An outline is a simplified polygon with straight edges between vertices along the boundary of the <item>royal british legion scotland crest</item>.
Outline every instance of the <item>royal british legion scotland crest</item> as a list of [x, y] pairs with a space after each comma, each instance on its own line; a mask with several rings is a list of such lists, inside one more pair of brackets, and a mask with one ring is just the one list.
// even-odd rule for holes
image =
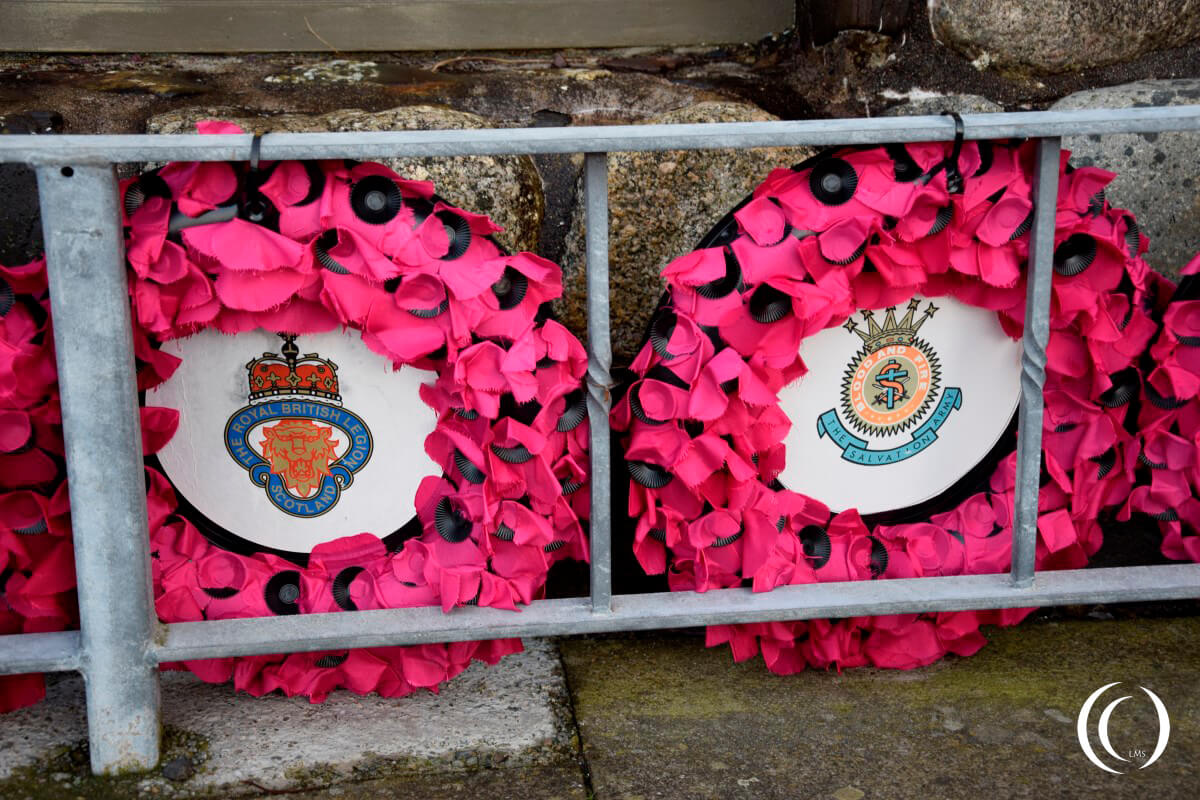
[[[962, 391], [956, 387], [941, 389], [941, 367], [934, 347], [916, 334], [939, 310], [931, 301], [917, 319], [921, 300], [914, 298], [908, 303], [906, 315], [897, 321], [895, 306], [886, 308], [882, 325], [876, 321], [874, 311], [861, 311], [865, 331], [852, 316], [844, 325], [847, 331], [857, 335], [863, 342], [861, 349], [850, 359], [842, 382], [840, 410], [831, 409], [820, 415], [817, 425], [819, 437], [827, 436], [843, 451], [842, 458], [866, 466], [896, 463], [912, 457], [937, 440], [937, 431], [953, 411], [962, 406]], [[871, 439], [884, 440], [914, 428], [911, 439], [892, 447], [871, 450]]]
[[281, 335], [284, 341], [279, 353], [266, 353], [246, 364], [248, 386], [247, 405], [232, 414], [225, 428], [225, 446], [231, 457], [246, 470], [253, 484], [264, 487], [268, 501], [283, 513], [298, 517], [317, 517], [329, 511], [353, 482], [354, 474], [364, 467], [372, 455], [373, 439], [366, 422], [343, 406], [335, 363], [314, 353], [300, 354], [295, 335]]

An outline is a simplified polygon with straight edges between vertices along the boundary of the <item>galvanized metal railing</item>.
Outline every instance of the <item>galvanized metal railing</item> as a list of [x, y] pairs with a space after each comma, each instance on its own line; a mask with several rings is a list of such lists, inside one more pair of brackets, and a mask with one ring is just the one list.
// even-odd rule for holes
[[153, 611], [140, 437], [122, 238], [114, 163], [248, 160], [251, 135], [0, 136], [0, 162], [32, 163], [37, 173], [54, 315], [81, 618], [81, 631], [0, 636], [0, 674], [78, 670], [85, 676], [92, 768], [96, 773], [153, 766], [159, 758], [159, 664], [167, 661], [518, 636], [536, 636], [864, 615], [1200, 597], [1200, 564], [1034, 572], [1043, 404], [1059, 157], [1062, 135], [1200, 131], [1200, 107], [968, 115], [962, 118], [967, 139], [1036, 138], [1038, 143], [1019, 424], [1018, 475], [1011, 575], [985, 575], [790, 586], [759, 594], [744, 589], [612, 596], [609, 419], [611, 349], [609, 323], [607, 152], [948, 141], [955, 137], [955, 123], [946, 116], [744, 123], [408, 132], [268, 134], [260, 142], [265, 160], [566, 153], [584, 153], [589, 323], [588, 407], [591, 427], [591, 597], [536, 601], [518, 613], [486, 608], [419, 608], [159, 624]]

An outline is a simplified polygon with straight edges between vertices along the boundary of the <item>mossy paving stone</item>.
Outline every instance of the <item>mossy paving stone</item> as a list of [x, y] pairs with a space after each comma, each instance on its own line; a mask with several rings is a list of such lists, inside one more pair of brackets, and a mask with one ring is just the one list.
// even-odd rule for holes
[[[149, 772], [127, 771], [114, 776], [93, 776], [90, 771], [89, 743], [84, 740], [54, 748], [35, 763], [19, 766], [0, 781], [0, 800], [120, 800], [158, 796], [196, 798], [209, 798], [218, 796], [208, 792], [185, 791], [178, 793], [158, 768]], [[208, 740], [201, 735], [168, 725], [163, 728], [160, 765], [185, 758], [193, 768], [204, 766], [210, 757]], [[6, 754], [0, 750], [0, 764]]]
[[[758, 658], [736, 665], [725, 646], [706, 650], [697, 636], [664, 634], [564, 640], [562, 649], [596, 798], [931, 798], [1193, 798], [1200, 783], [1200, 617], [1114, 621], [1039, 622], [985, 632], [991, 643], [970, 659], [951, 658], [915, 671], [847, 670], [841, 674], [812, 670], [788, 677], [771, 675]], [[1076, 739], [1075, 716], [1090, 692], [1114, 680], [1126, 683], [1105, 693], [1104, 704], [1126, 693], [1134, 696], [1111, 717], [1110, 733], [1114, 749], [1152, 752], [1158, 729], [1150, 703], [1136, 686], [1148, 686], [1161, 697], [1171, 716], [1172, 733], [1165, 754], [1147, 769], [1120, 775], [1105, 773], [1087, 761]], [[1093, 728], [1102, 706], [1091, 713]]]
[[572, 766], [514, 769], [499, 769], [452, 773], [426, 774], [337, 786], [321, 791], [286, 795], [297, 800], [332, 800], [339, 797], [348, 800], [459, 800], [463, 798], [479, 798], [483, 800], [589, 800], [579, 768]]
[[138, 775], [112, 779], [87, 777], [76, 763], [68, 763], [74, 751], [64, 751], [51, 765], [73, 772], [42, 772], [20, 776], [20, 784], [15, 780], [0, 782], [0, 798], [10, 800], [56, 800], [82, 797], [86, 800], [126, 800], [130, 798], [174, 797], [210, 800], [232, 797], [252, 798], [281, 796], [303, 800], [363, 799], [380, 800], [459, 800], [464, 797], [487, 798], [491, 800], [589, 800], [580, 769], [574, 763], [555, 766], [532, 766], [411, 774], [354, 783], [339, 783], [324, 789], [306, 791], [295, 789], [259, 791], [252, 783], [206, 791], [174, 787], [165, 780]]

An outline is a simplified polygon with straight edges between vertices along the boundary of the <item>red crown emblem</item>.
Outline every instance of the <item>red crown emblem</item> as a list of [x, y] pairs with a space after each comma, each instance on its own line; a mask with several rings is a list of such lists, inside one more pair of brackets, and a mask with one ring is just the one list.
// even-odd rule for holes
[[337, 374], [337, 365], [315, 353], [301, 354], [295, 343], [296, 335], [280, 335], [285, 339], [280, 354], [266, 353], [246, 365], [248, 372], [248, 400], [251, 405], [276, 400], [299, 399], [315, 399], [341, 406]]

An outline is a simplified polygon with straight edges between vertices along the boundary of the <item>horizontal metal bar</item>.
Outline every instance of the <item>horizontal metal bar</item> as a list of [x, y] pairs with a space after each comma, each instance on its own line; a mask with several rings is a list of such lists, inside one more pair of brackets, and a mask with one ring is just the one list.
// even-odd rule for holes
[[[537, 601], [516, 614], [496, 609], [466, 607], [447, 615], [433, 607], [168, 624], [164, 643], [153, 648], [152, 657], [160, 661], [508, 637], [577, 634], [824, 617], [1113, 602], [1200, 598], [1200, 564], [1040, 572], [1032, 588], [1015, 589], [1005, 574], [787, 586], [760, 594], [743, 589], [613, 596], [611, 615], [593, 615], [588, 597]], [[79, 631], [0, 636], [0, 674], [78, 670], [82, 667]]]
[[78, 631], [0, 635], [0, 675], [80, 670], [82, 662], [81, 635]]
[[159, 662], [234, 656], [528, 636], [541, 636], [882, 614], [1191, 598], [1200, 596], [1200, 564], [1174, 565], [1042, 572], [1031, 588], [1015, 589], [1007, 574], [982, 575], [786, 586], [762, 594], [743, 589], [613, 596], [611, 614], [593, 614], [588, 597], [537, 601], [517, 613], [497, 609], [464, 607], [447, 614], [431, 607], [168, 624], [165, 641], [152, 652]]
[[[268, 160], [346, 158], [365, 159], [402, 156], [441, 156], [669, 150], [775, 146], [876, 144], [903, 141], [941, 141], [954, 139], [954, 121], [942, 116], [657, 125], [374, 132], [268, 133], [261, 142], [261, 157]], [[161, 135], [120, 135], [0, 136], [0, 161], [63, 164], [184, 160], [189, 161], [248, 160], [251, 135], [198, 136], [187, 134]], [[1001, 113], [963, 116], [966, 138], [980, 139], [1200, 130], [1200, 106]]]

